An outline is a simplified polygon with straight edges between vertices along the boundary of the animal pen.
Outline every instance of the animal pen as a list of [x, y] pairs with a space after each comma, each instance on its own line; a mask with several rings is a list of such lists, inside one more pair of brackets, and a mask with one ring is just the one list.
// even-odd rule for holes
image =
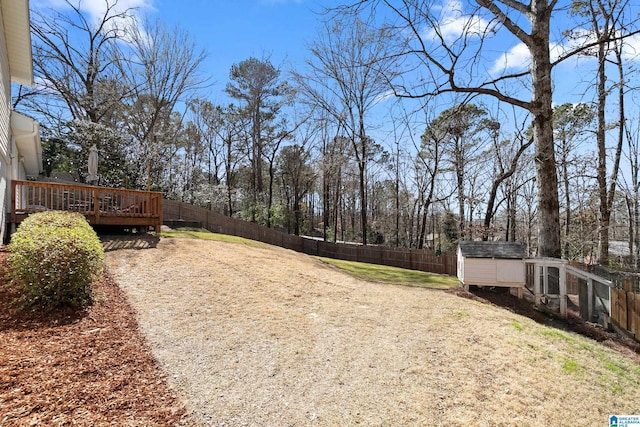
[[627, 293], [623, 290], [617, 289], [612, 281], [574, 266], [565, 260], [550, 258], [526, 259], [525, 263], [527, 273], [526, 287], [533, 296], [535, 305], [549, 311], [559, 313], [561, 317], [567, 317], [568, 302], [577, 307], [579, 316], [586, 321], [599, 324], [606, 328], [613, 326], [619, 326], [635, 335], [637, 331], [635, 327], [631, 330], [625, 322], [620, 322], [621, 305], [619, 295]]
[[599, 324], [606, 328], [618, 328], [640, 341], [640, 289], [634, 288], [628, 280], [621, 284], [579, 268], [565, 260], [552, 258], [525, 258], [522, 249], [517, 243], [501, 242], [460, 242], [458, 253], [458, 278], [467, 289], [469, 285], [492, 287], [507, 287], [516, 292], [519, 298], [525, 296], [541, 310], [558, 314], [562, 317], [567, 317], [569, 309], [586, 321]]

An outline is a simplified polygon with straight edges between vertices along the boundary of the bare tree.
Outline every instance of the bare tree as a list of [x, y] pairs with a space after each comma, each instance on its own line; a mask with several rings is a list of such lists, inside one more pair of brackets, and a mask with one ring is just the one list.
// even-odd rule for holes
[[104, 123], [119, 108], [119, 104], [131, 94], [127, 85], [122, 84], [122, 76], [119, 65], [123, 58], [118, 50], [117, 42], [125, 37], [127, 27], [133, 18], [131, 9], [118, 11], [116, 1], [105, 1], [105, 11], [95, 20], [86, 15], [78, 2], [64, 0], [64, 6], [58, 10], [50, 9], [36, 9], [32, 11], [31, 29], [33, 36], [33, 57], [34, 73], [37, 83], [36, 87], [31, 91], [21, 90], [18, 98], [14, 100], [14, 105], [22, 103], [53, 128], [60, 121], [85, 120], [95, 123]]
[[[561, 257], [558, 187], [553, 139], [552, 88], [552, 70], [554, 65], [594, 45], [588, 43], [565, 53], [558, 60], [552, 61], [550, 49], [552, 17], [556, 17], [557, 0], [534, 0], [527, 2], [512, 0], [475, 0], [478, 7], [468, 14], [458, 8], [443, 8], [433, 3], [420, 0], [361, 0], [338, 9], [340, 13], [361, 13], [368, 9], [374, 13], [383, 10], [394, 17], [385, 27], [407, 35], [406, 43], [395, 52], [397, 58], [403, 59], [410, 72], [406, 80], [394, 85], [396, 95], [404, 97], [426, 97], [449, 93], [466, 94], [470, 97], [488, 96], [531, 112], [536, 155], [539, 219], [539, 251], [542, 256]], [[531, 58], [528, 72], [494, 72], [483, 63], [486, 41], [492, 37], [503, 37], [509, 33], [519, 43], [528, 49]], [[508, 91], [507, 82], [519, 81], [532, 90], [530, 99]]]
[[583, 103], [575, 104], [567, 103], [554, 107], [554, 132], [556, 143], [556, 148], [558, 155], [558, 167], [563, 186], [564, 204], [565, 211], [564, 220], [564, 256], [570, 259], [570, 253], [569, 236], [571, 228], [572, 197], [571, 184], [571, 180], [572, 176], [570, 171], [571, 165], [574, 161], [575, 151], [581, 139], [588, 130], [595, 118], [595, 111], [591, 106]]
[[[608, 94], [606, 69], [607, 59], [609, 53], [609, 44], [618, 28], [619, 17], [622, 9], [617, 9], [624, 4], [618, 1], [611, 2], [599, 0], [579, 2], [578, 5], [585, 7], [587, 16], [590, 20], [597, 43], [595, 55], [598, 63], [596, 76], [597, 96], [597, 125], [596, 136], [598, 151], [598, 166], [597, 173], [598, 191], [600, 203], [600, 227], [599, 231], [600, 255], [600, 262], [608, 265], [609, 247], [609, 229], [611, 214], [611, 208], [613, 203], [623, 141], [622, 137], [623, 133], [622, 122], [620, 129], [620, 137], [616, 146], [614, 164], [610, 179], [607, 175], [607, 163], [606, 130], [607, 126], [605, 117], [606, 103]], [[620, 105], [621, 111], [624, 105]]]
[[625, 192], [625, 199], [629, 220], [629, 251], [633, 260], [633, 265], [637, 268], [640, 257], [640, 129], [637, 120], [630, 123], [625, 123], [625, 129], [627, 138], [628, 149], [626, 153], [627, 159], [629, 163], [629, 177], [627, 178], [623, 175], [622, 179]]
[[133, 92], [133, 102], [127, 106], [124, 124], [137, 143], [135, 161], [140, 171], [146, 170], [148, 161], [158, 173], [172, 151], [169, 147], [180, 129], [175, 124], [175, 110], [179, 101], [186, 101], [199, 89], [206, 85], [206, 79], [201, 75], [200, 68], [205, 58], [205, 53], [197, 48], [187, 32], [177, 28], [168, 28], [158, 21], [152, 22], [144, 21], [142, 25], [131, 26], [128, 30], [127, 40], [131, 50], [132, 61], [121, 62], [122, 73]]
[[423, 177], [420, 181], [422, 185], [419, 186], [419, 198], [421, 201], [422, 218], [417, 243], [418, 249], [422, 249], [425, 242], [428, 213], [434, 198], [437, 180], [436, 179], [440, 172], [440, 163], [442, 160], [442, 153], [443, 147], [448, 136], [445, 130], [432, 123], [427, 126], [424, 133], [421, 137], [421, 144], [416, 161], [416, 167], [420, 170]]
[[219, 107], [216, 108], [216, 131], [222, 142], [224, 154], [224, 171], [227, 201], [227, 215], [232, 217], [235, 211], [234, 196], [237, 189], [239, 172], [238, 169], [239, 164], [245, 159], [245, 149], [248, 144], [248, 136], [246, 132], [249, 120], [244, 112], [232, 104], [225, 108]]
[[280, 151], [278, 162], [278, 168], [282, 184], [283, 191], [287, 200], [287, 206], [293, 214], [293, 231], [295, 235], [299, 235], [301, 230], [302, 222], [302, 213], [301, 202], [303, 198], [311, 189], [315, 180], [315, 173], [310, 165], [311, 155], [309, 148], [310, 136], [313, 136], [308, 133], [302, 136], [301, 144], [296, 144], [285, 147]]
[[307, 62], [309, 70], [306, 74], [296, 73], [295, 77], [304, 96], [316, 103], [331, 115], [351, 144], [351, 152], [358, 166], [359, 180], [360, 215], [362, 243], [367, 245], [367, 168], [371, 153], [370, 148], [374, 141], [368, 134], [368, 117], [374, 106], [380, 102], [389, 89], [388, 79], [393, 77], [395, 68], [394, 61], [391, 57], [390, 34], [386, 30], [378, 31], [371, 28], [371, 23], [365, 22], [357, 18], [343, 17], [325, 23], [319, 36], [310, 46], [311, 57]]
[[[489, 230], [497, 209], [500, 203], [497, 199], [499, 189], [516, 173], [521, 158], [533, 143], [533, 138], [528, 138], [521, 133], [517, 133], [513, 141], [499, 141], [498, 131], [499, 127], [499, 123], [495, 121], [489, 121], [486, 126], [490, 128], [493, 134], [492, 137], [493, 146], [491, 151], [495, 160], [489, 193], [486, 205], [486, 209], [484, 219], [484, 231], [482, 236], [483, 240], [488, 240], [489, 236]], [[510, 196], [509, 191], [506, 196]]]

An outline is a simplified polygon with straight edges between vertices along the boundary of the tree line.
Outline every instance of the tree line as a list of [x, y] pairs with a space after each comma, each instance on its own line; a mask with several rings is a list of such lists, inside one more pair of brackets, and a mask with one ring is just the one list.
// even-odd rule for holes
[[[636, 55], [630, 53], [636, 39], [637, 14], [627, 0], [548, 1], [478, 0], [474, 3], [375, 0], [355, 2], [329, 10], [315, 38], [309, 42], [306, 62], [289, 71], [273, 64], [269, 57], [251, 57], [231, 66], [223, 92], [228, 104], [216, 104], [204, 95], [212, 88], [203, 66], [206, 55], [184, 30], [139, 17], [135, 10], [121, 10], [111, 0], [98, 20], [89, 17], [78, 2], [66, 1], [66, 9], [31, 11], [35, 86], [15, 91], [13, 105], [42, 122], [45, 176], [64, 171], [84, 183], [89, 147], [98, 146], [100, 185], [156, 190], [176, 199], [292, 233], [314, 235], [324, 239], [441, 250], [454, 248], [459, 239], [522, 241], [530, 254], [611, 262], [609, 240], [624, 241], [630, 263], [636, 265], [640, 254], [640, 160], [638, 122], [627, 117], [637, 113], [634, 82]], [[569, 102], [553, 104], [554, 70], [570, 60], [582, 60], [592, 72], [585, 76], [588, 89]], [[516, 68], [506, 60], [499, 70], [486, 59], [492, 43], [507, 36], [528, 52], [528, 64]]]

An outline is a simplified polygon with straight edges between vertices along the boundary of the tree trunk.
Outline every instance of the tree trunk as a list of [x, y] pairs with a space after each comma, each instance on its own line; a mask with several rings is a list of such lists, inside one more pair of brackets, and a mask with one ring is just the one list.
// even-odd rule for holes
[[558, 185], [553, 138], [553, 121], [551, 67], [549, 47], [550, 32], [549, 17], [551, 10], [546, 0], [533, 0], [532, 5], [532, 46], [529, 46], [532, 58], [531, 68], [533, 85], [532, 109], [533, 117], [533, 129], [536, 152], [536, 164], [538, 187], [539, 224], [538, 237], [539, 256], [561, 258], [561, 250]]
[[568, 149], [566, 141], [563, 140], [562, 145], [563, 150], [562, 153], [562, 162], [563, 180], [565, 196], [566, 213], [565, 224], [565, 234], [564, 255], [566, 259], [570, 259], [570, 248], [569, 239], [571, 219], [570, 194], [570, 184], [568, 175], [567, 154]]
[[598, 46], [597, 94], [598, 98], [597, 107], [597, 126], [596, 137], [598, 150], [598, 160], [597, 175], [600, 217], [599, 228], [599, 263], [607, 265], [609, 258], [609, 231], [610, 213], [608, 207], [607, 178], [606, 161], [606, 143], [605, 139], [606, 125], [605, 117], [606, 97], [605, 51], [605, 44], [602, 40]]
[[360, 216], [361, 218], [362, 244], [366, 246], [367, 244], [367, 203], [365, 179], [365, 166], [363, 162], [359, 164], [359, 190], [361, 202]]
[[465, 206], [464, 183], [464, 160], [460, 145], [461, 145], [460, 141], [456, 139], [455, 156], [455, 164], [457, 184], [458, 212], [459, 216], [458, 231], [458, 240], [465, 240], [464, 232], [465, 228]]

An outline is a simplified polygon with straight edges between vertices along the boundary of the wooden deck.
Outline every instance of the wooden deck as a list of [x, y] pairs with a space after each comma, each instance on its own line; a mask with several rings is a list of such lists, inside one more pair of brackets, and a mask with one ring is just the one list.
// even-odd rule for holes
[[84, 215], [91, 225], [106, 225], [138, 227], [143, 226], [152, 226], [155, 230], [159, 230], [162, 223], [162, 215], [163, 195], [159, 192], [141, 191], [73, 184], [14, 180], [12, 184], [12, 201], [11, 222], [17, 225], [31, 213], [53, 210], [78, 212]]

